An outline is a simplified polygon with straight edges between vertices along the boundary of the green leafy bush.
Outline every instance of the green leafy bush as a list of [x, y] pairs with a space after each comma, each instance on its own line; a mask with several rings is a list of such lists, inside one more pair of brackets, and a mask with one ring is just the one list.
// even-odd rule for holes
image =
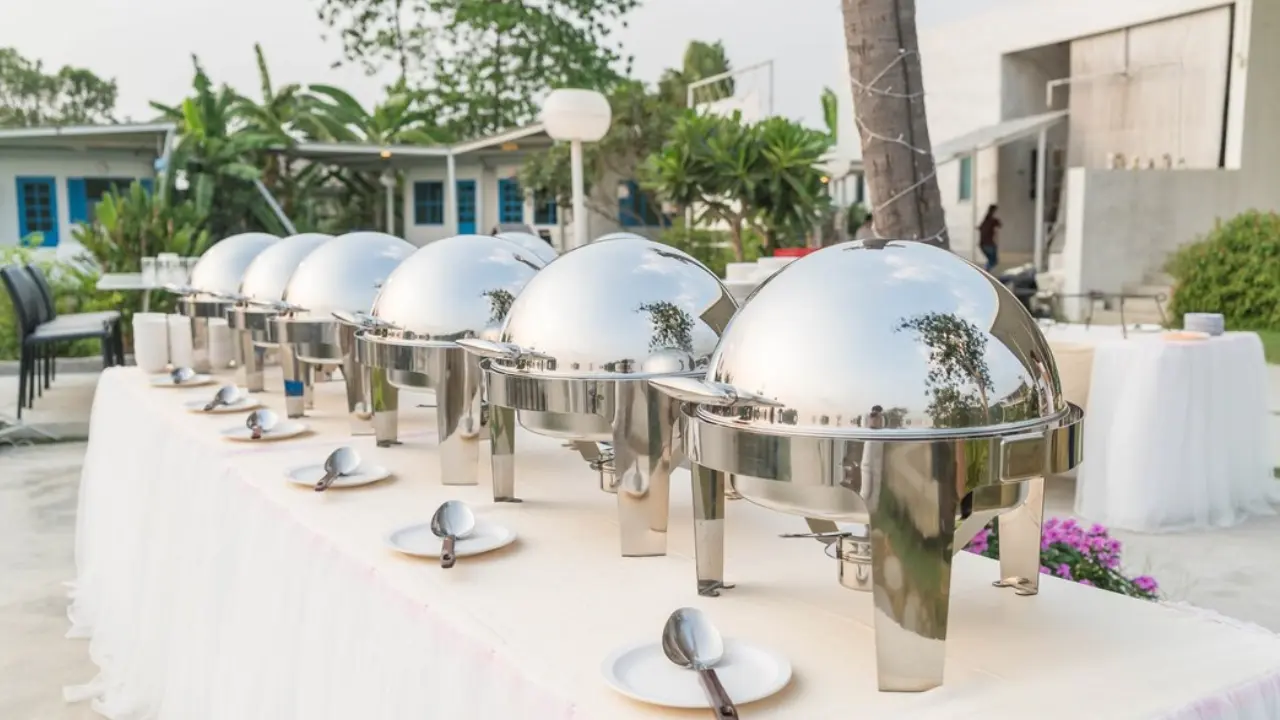
[[76, 225], [72, 235], [94, 258], [103, 272], [139, 272], [142, 258], [165, 252], [172, 252], [182, 256], [200, 256], [210, 244], [210, 234], [202, 228], [206, 219], [191, 201], [176, 203], [166, 202], [160, 195], [148, 192], [136, 181], [123, 193], [110, 192], [95, 206], [91, 224]]
[[[724, 277], [727, 262], [735, 262], [733, 249], [729, 232], [703, 229], [688, 229], [682, 224], [663, 230], [660, 241], [683, 251], [700, 261], [720, 277]], [[764, 239], [757, 233], [750, 231], [744, 233], [744, 262], [753, 262], [763, 254]]]
[[1220, 223], [1200, 241], [1183, 247], [1172, 256], [1166, 268], [1175, 281], [1169, 316], [1177, 323], [1186, 312], [1214, 312], [1223, 314], [1230, 329], [1280, 330], [1280, 214], [1249, 211]]

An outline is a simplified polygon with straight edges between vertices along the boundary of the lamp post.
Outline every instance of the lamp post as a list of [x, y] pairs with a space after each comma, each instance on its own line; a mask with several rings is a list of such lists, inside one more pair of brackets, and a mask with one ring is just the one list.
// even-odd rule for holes
[[572, 209], [574, 226], [573, 241], [568, 249], [579, 247], [587, 243], [587, 221], [586, 217], [582, 142], [598, 142], [608, 131], [611, 120], [611, 109], [605, 96], [595, 91], [579, 89], [559, 89], [551, 92], [543, 103], [541, 119], [549, 136], [555, 140], [570, 142], [571, 156]]

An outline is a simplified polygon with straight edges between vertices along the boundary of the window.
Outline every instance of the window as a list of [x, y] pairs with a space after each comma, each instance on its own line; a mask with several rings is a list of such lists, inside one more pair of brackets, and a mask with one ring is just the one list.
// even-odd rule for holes
[[81, 222], [86, 223], [91, 220], [96, 207], [110, 191], [125, 197], [129, 194], [133, 183], [138, 182], [146, 192], [151, 193], [153, 181], [148, 178], [92, 177], [68, 178], [66, 182], [69, 206], [68, 210], [69, 220], [73, 223]]
[[549, 197], [544, 193], [536, 193], [534, 204], [535, 209], [534, 222], [535, 225], [556, 225], [558, 221], [557, 218], [557, 204], [555, 200]]
[[513, 178], [504, 178], [499, 180], [499, 224], [516, 224], [524, 222], [524, 198], [517, 179]]
[[641, 190], [635, 181], [627, 181], [619, 184], [619, 220], [621, 225], [625, 227], [648, 226], [670, 226], [670, 217], [662, 214], [660, 204], [651, 194]]
[[443, 183], [439, 181], [419, 181], [414, 183], [414, 225], [443, 225], [444, 219], [444, 198]]
[[961, 157], [959, 164], [959, 177], [958, 200], [963, 201], [972, 200], [972, 156]]
[[56, 246], [58, 242], [58, 218], [55, 183], [52, 177], [18, 177], [17, 181], [18, 201], [19, 239], [25, 241], [32, 236], [39, 236], [41, 246]]

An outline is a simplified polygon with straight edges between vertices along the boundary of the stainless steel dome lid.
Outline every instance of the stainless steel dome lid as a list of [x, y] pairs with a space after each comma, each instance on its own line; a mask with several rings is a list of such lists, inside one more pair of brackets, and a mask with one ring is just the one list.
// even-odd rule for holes
[[196, 300], [215, 300], [233, 297], [239, 293], [242, 281], [251, 263], [265, 250], [281, 240], [277, 236], [261, 233], [244, 233], [228, 237], [215, 244], [204, 253], [194, 267], [190, 282], [191, 288], [199, 293]]
[[496, 233], [496, 237], [510, 241], [520, 246], [540, 259], [544, 265], [549, 263], [558, 257], [559, 253], [547, 242], [540, 237], [529, 233], [512, 231]]
[[246, 299], [273, 302], [281, 301], [289, 281], [299, 264], [313, 251], [325, 242], [333, 239], [331, 235], [316, 233], [303, 233], [287, 237], [263, 250], [250, 264], [243, 277], [238, 293]]
[[492, 367], [537, 375], [576, 377], [644, 376], [693, 372], [704, 368], [721, 334], [738, 307], [717, 277], [694, 258], [675, 248], [632, 235], [588, 244], [564, 254], [541, 270], [517, 297], [502, 328], [500, 340], [508, 355], [495, 358]]
[[374, 232], [353, 232], [334, 238], [314, 250], [302, 261], [289, 280], [283, 299], [295, 312], [295, 317], [309, 315], [317, 319], [331, 320], [333, 312], [369, 312], [382, 284], [396, 267], [418, 248], [403, 240], [386, 234]]
[[413, 341], [452, 342], [462, 338], [487, 336], [495, 337], [514, 300], [544, 265], [540, 259], [513, 242], [493, 236], [462, 235], [428, 243], [400, 264], [385, 282], [373, 305], [372, 316], [393, 328], [377, 325], [370, 332], [370, 337], [381, 336]]
[[834, 245], [795, 261], [761, 285], [732, 322], [711, 359], [703, 385], [719, 398], [702, 398], [697, 414], [708, 421], [783, 434], [855, 437], [952, 437], [1009, 432], [1040, 426], [1068, 415], [1052, 352], [1038, 326], [1015, 297], [995, 278], [951, 252], [917, 242], [868, 240]]

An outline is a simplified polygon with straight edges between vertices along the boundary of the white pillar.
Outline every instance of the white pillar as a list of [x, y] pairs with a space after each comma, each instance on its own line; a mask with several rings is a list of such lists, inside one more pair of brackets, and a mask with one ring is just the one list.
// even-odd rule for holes
[[571, 143], [571, 171], [574, 233], [573, 248], [584, 246], [588, 242], [587, 237], [588, 233], [585, 200], [583, 158], [583, 151], [582, 142], [574, 139]]
[[1046, 270], [1045, 246], [1045, 203], [1046, 183], [1048, 159], [1047, 154], [1047, 127], [1042, 127], [1039, 133], [1037, 154], [1036, 183], [1034, 226], [1034, 266], [1037, 271]]
[[476, 234], [488, 235], [492, 228], [486, 224], [485, 211], [485, 200], [489, 183], [489, 174], [482, 161], [478, 167], [476, 175], [475, 210], [475, 216]]
[[446, 158], [446, 178], [443, 196], [445, 205], [444, 216], [445, 225], [450, 235], [459, 235], [457, 208], [457, 196], [456, 191], [457, 185], [455, 157], [451, 152]]
[[971, 243], [971, 261], [978, 264], [978, 251], [979, 235], [978, 231], [979, 215], [978, 151], [974, 150], [971, 154], [969, 185], [970, 185], [971, 223], [970, 235]]

